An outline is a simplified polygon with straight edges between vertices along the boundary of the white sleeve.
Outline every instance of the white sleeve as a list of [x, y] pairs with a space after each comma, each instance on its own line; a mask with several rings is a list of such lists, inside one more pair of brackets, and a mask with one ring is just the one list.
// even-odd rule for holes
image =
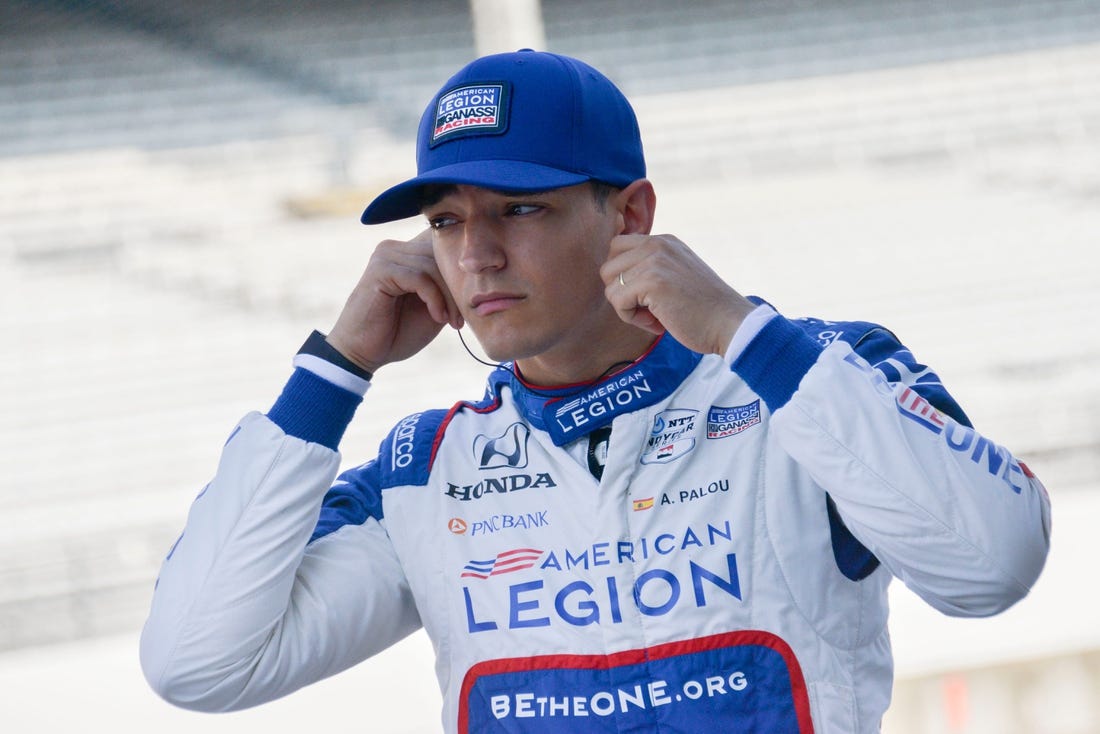
[[935, 608], [955, 616], [984, 616], [1000, 612], [1026, 595], [1043, 568], [1049, 545], [1050, 517], [1049, 499], [1040, 482], [1005, 449], [940, 412], [905, 383], [893, 384], [841, 341], [824, 349], [787, 404], [773, 416], [781, 446], [831, 495], [847, 527], [897, 577]]
[[421, 626], [404, 574], [381, 523], [371, 516], [310, 543], [323, 498], [338, 471], [339, 454], [331, 448], [290, 436], [265, 416], [253, 412], [242, 421], [226, 445], [214, 481], [194, 500], [184, 532], [164, 562], [141, 640], [141, 662], [147, 680], [162, 697], [179, 706], [206, 711], [239, 709], [265, 702], [344, 669], [390, 645]]

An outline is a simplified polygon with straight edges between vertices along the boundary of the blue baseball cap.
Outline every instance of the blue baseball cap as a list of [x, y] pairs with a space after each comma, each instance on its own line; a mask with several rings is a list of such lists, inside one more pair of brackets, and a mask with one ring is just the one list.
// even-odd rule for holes
[[526, 49], [516, 52], [486, 56], [473, 61], [448, 80], [428, 106], [420, 121], [417, 142], [417, 176], [384, 191], [367, 206], [360, 220], [365, 224], [377, 224], [410, 217], [420, 213], [420, 189], [427, 184], [464, 184], [501, 191], [529, 192], [544, 191], [595, 180], [621, 188], [647, 175], [636, 115], [627, 99], [613, 83], [593, 67], [571, 57]]

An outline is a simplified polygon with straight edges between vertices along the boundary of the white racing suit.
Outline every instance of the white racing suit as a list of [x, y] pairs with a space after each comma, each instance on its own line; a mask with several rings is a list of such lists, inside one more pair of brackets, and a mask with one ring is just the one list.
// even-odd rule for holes
[[[423, 626], [434, 645], [446, 732], [877, 732], [893, 687], [886, 586], [895, 575], [938, 610], [963, 617], [996, 614], [1024, 596], [1041, 571], [1049, 544], [1049, 504], [1044, 488], [1022, 463], [974, 430], [937, 378], [880, 326], [774, 316], [733, 359], [692, 353], [666, 334], [636, 363], [593, 384], [552, 390], [532, 389], [504, 367], [491, 374], [485, 399], [406, 417], [385, 438], [376, 458], [339, 476], [336, 446], [361, 397], [299, 368], [268, 415], [246, 415], [227, 442], [216, 476], [194, 503], [184, 532], [164, 563], [142, 639], [142, 666], [154, 690], [177, 705], [204, 710], [234, 710], [267, 701], [354, 665]], [[586, 434], [612, 426], [602, 480], [585, 465]]]

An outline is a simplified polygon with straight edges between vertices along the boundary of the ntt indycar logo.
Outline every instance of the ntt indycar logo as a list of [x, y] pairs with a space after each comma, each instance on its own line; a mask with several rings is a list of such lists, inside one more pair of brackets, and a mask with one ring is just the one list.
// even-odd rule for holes
[[[575, 626], [623, 623], [625, 606], [632, 605], [644, 616], [661, 617], [681, 606], [706, 607], [716, 599], [734, 598], [741, 601], [741, 588], [735, 552], [715, 557], [707, 566], [690, 559], [685, 566], [680, 560], [677, 572], [658, 566], [637, 575], [629, 586], [621, 586], [619, 578], [612, 572], [615, 567], [668, 557], [670, 564], [679, 557], [710, 547], [732, 547], [733, 541], [730, 521], [628, 540], [596, 542], [588, 546], [551, 549], [512, 548], [492, 558], [473, 559], [460, 571], [460, 577], [481, 579], [475, 585], [462, 587], [469, 632], [546, 627], [562, 623]], [[491, 577], [519, 570], [538, 569], [540, 577], [503, 587]], [[577, 579], [577, 570], [587, 571], [592, 582]], [[609, 573], [602, 576], [598, 572], [605, 567]]]
[[640, 460], [642, 464], [668, 463], [680, 458], [693, 450], [696, 442], [694, 436], [696, 418], [698, 411], [689, 409], [667, 409], [655, 416], [648, 440]]

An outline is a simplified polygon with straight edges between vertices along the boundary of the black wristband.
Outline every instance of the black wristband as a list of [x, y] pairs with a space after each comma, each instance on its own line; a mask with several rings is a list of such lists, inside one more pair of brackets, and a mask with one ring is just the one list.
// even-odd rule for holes
[[314, 329], [296, 354], [307, 354], [317, 357], [334, 365], [362, 379], [369, 381], [374, 377], [371, 372], [360, 367], [348, 359], [327, 341], [326, 335]]

